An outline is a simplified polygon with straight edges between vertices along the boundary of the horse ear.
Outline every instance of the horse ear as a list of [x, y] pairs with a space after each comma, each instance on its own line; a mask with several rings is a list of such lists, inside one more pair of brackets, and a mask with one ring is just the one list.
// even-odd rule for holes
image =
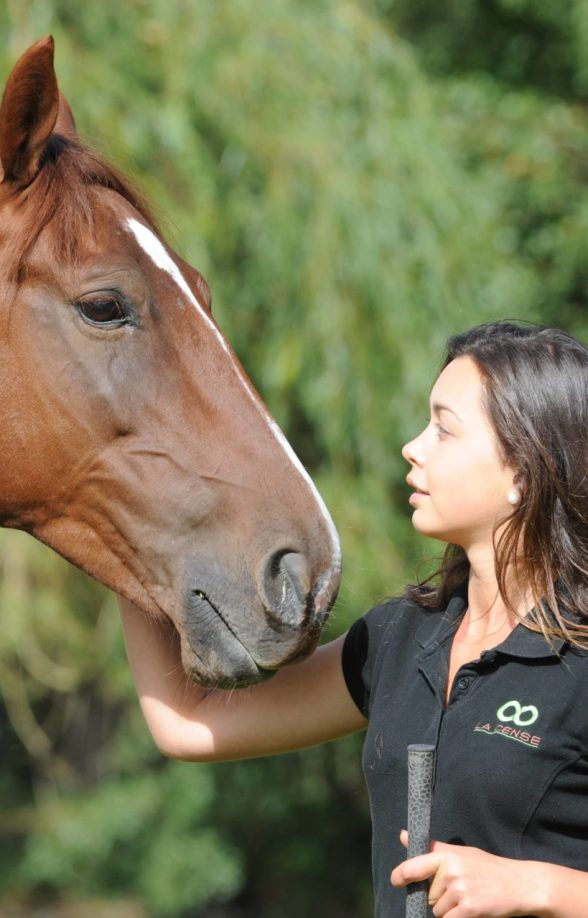
[[69, 137], [78, 137], [77, 129], [72, 110], [63, 94], [59, 91], [59, 108], [57, 120], [54, 127], [54, 132]]
[[42, 153], [56, 123], [59, 109], [59, 93], [53, 64], [54, 42], [52, 37], [48, 36], [35, 44], [19, 59], [8, 79], [0, 108], [0, 163], [2, 171], [1, 181], [14, 183], [22, 187], [28, 185], [38, 172]]

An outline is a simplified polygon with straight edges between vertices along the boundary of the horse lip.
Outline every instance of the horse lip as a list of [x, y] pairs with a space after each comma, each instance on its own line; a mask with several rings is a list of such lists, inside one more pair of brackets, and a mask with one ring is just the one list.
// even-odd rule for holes
[[234, 640], [242, 649], [251, 661], [262, 679], [271, 675], [275, 672], [277, 667], [266, 666], [258, 662], [252, 652], [243, 641], [217, 605], [215, 605], [207, 594], [202, 591], [197, 589], [192, 591], [196, 598], [206, 603], [207, 605], [215, 614], [224, 627]]
[[264, 668], [259, 666], [248, 649], [243, 643], [220, 610], [211, 600], [208, 595], [201, 590], [196, 589], [191, 592], [196, 598], [206, 603], [213, 611], [224, 626], [232, 636], [241, 646], [258, 669], [262, 669]]
[[[189, 590], [189, 602], [183, 616], [182, 630], [187, 652], [199, 664], [186, 668], [200, 682], [209, 675], [215, 686], [232, 688], [266, 680], [284, 665], [289, 665], [308, 656], [316, 646], [330, 603], [320, 617], [312, 615], [307, 618], [305, 630], [298, 632], [295, 643], [286, 654], [280, 653], [274, 664], [269, 660], [261, 662], [238, 634], [234, 626], [216, 603], [212, 601], [208, 593], [199, 588]], [[199, 641], [191, 642], [190, 633], [201, 634], [207, 620], [211, 621], [212, 612], [216, 621], [216, 656], [220, 661], [224, 658], [227, 671], [226, 677], [218, 672], [213, 676], [206, 661], [207, 653], [203, 645], [199, 647]], [[265, 609], [265, 625], [271, 633], [279, 634], [281, 630]], [[231, 665], [237, 665], [240, 671], [237, 678], [228, 675]], [[309, 596], [311, 608], [314, 604]], [[290, 643], [286, 637], [286, 646]]]
[[[226, 672], [211, 669], [211, 661], [206, 659], [206, 648], [195, 647], [190, 639], [191, 624], [189, 615], [183, 618], [182, 643], [191, 659], [187, 661], [182, 652], [184, 666], [186, 673], [194, 678], [197, 683], [221, 689], [233, 689], [261, 682], [273, 676], [273, 670], [260, 666], [227, 621], [218, 608], [202, 590], [195, 589], [190, 592], [196, 601], [191, 603], [191, 609], [196, 612], [200, 610], [212, 611], [216, 620], [220, 625], [221, 630], [230, 636], [229, 645], [226, 649]], [[231, 666], [235, 666], [235, 673], [231, 675]], [[218, 657], [224, 656], [217, 652]]]
[[234, 631], [218, 607], [212, 601], [208, 595], [201, 590], [192, 590], [192, 593], [195, 597], [208, 605], [221, 621], [227, 630], [241, 646], [245, 652], [249, 655], [259, 670], [262, 669], [253, 657], [241, 639]]

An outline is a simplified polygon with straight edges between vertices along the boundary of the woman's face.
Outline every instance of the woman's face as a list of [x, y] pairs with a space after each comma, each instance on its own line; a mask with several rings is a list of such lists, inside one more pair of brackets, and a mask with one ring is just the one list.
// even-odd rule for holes
[[468, 355], [453, 360], [438, 377], [431, 394], [431, 418], [423, 432], [403, 448], [402, 454], [412, 467], [406, 481], [415, 489], [408, 500], [414, 508], [413, 526], [425, 535], [463, 547], [466, 551], [479, 544], [491, 545], [493, 532], [498, 521], [505, 519], [513, 509], [508, 498], [516, 489], [514, 483], [515, 471], [504, 464], [500, 457], [497, 440], [482, 404], [483, 389], [481, 376], [473, 360]]

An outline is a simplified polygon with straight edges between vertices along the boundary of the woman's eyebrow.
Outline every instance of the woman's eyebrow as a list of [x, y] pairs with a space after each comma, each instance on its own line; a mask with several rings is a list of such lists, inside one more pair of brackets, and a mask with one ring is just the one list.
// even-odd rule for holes
[[431, 409], [433, 413], [439, 413], [442, 411], [448, 411], [453, 414], [460, 423], [464, 423], [463, 422], [462, 418], [449, 406], [439, 402], [433, 402], [431, 405]]

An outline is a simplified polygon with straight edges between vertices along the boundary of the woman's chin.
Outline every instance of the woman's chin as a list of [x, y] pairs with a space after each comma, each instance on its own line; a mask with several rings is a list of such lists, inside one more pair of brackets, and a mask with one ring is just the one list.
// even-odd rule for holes
[[413, 512], [412, 519], [412, 524], [414, 529], [422, 535], [426, 537], [444, 542], [453, 542], [454, 540], [449, 532], [442, 526], [427, 518], [426, 514], [417, 509]]

